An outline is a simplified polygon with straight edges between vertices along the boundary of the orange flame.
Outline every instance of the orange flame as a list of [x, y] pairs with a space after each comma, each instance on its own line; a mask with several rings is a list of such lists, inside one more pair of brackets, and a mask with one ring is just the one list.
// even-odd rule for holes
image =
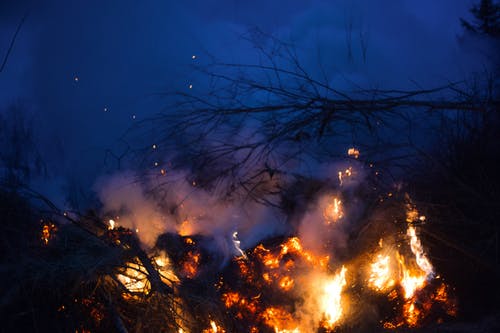
[[225, 333], [226, 331], [214, 321], [212, 319], [210, 322], [210, 328], [206, 329], [205, 329], [201, 332], [206, 333]]
[[190, 251], [187, 253], [187, 257], [184, 261], [182, 265], [182, 271], [184, 275], [185, 276], [190, 279], [194, 278], [197, 274], [198, 269], [200, 262], [201, 257], [200, 253], [194, 251]]
[[395, 285], [395, 281], [393, 277], [393, 273], [391, 269], [391, 259], [389, 255], [378, 254], [375, 261], [370, 265], [371, 270], [370, 275], [368, 281], [369, 286], [373, 289], [380, 291], [384, 291], [389, 289]]
[[349, 148], [347, 154], [348, 152], [348, 156], [351, 156], [357, 159], [358, 157], [359, 159], [360, 152], [359, 150], [353, 147], [351, 148]]
[[285, 310], [281, 308], [277, 307], [268, 307], [262, 314], [262, 318], [265, 324], [274, 329], [275, 333], [298, 333], [300, 332], [291, 314]]
[[331, 199], [333, 199], [326, 207], [323, 211], [323, 217], [324, 217], [327, 224], [329, 224], [333, 222], [336, 222], [343, 217], [343, 214], [342, 203], [338, 198], [334, 197]]
[[46, 245], [50, 242], [48, 241], [54, 237], [54, 234], [57, 230], [57, 228], [55, 224], [49, 222], [43, 224], [41, 234], [41, 240], [43, 241], [44, 245]]
[[346, 284], [346, 279], [345, 275], [347, 270], [343, 265], [341, 271], [323, 285], [323, 294], [320, 300], [320, 305], [325, 317], [325, 320], [323, 324], [325, 328], [332, 329], [337, 322], [341, 319], [343, 312], [342, 303], [342, 299], [341, 297], [343, 289]]

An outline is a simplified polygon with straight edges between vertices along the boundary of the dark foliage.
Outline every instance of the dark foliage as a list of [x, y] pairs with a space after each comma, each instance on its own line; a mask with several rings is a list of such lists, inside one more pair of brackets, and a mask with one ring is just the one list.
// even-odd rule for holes
[[472, 23], [464, 19], [461, 19], [462, 26], [466, 29], [472, 32], [477, 33], [483, 34], [491, 37], [498, 38], [500, 37], [500, 6], [492, 0], [481, 0], [479, 4], [472, 7], [470, 11], [474, 15], [474, 20]]

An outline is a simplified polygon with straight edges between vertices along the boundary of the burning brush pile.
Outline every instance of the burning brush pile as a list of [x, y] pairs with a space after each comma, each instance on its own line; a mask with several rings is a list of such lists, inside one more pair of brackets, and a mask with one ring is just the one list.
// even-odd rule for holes
[[[342, 259], [334, 251], [336, 244], [323, 243], [313, 249], [306, 248], [298, 236], [284, 236], [268, 239], [234, 257], [229, 263], [206, 288], [215, 288], [216, 299], [210, 300], [217, 308], [216, 312], [207, 309], [196, 315], [198, 322], [210, 317], [210, 325], [203, 332], [336, 332], [345, 331], [354, 332], [419, 327], [448, 320], [456, 316], [457, 306], [452, 290], [436, 272], [425, 253], [417, 233], [418, 224], [425, 220], [411, 203], [406, 203], [405, 234], [390, 235], [375, 242], [371, 249], [354, 257], [347, 257], [348, 249], [344, 249]], [[190, 286], [198, 280], [203, 282], [208, 268], [201, 264], [205, 256], [201, 250], [185, 249], [185, 262], [179, 270], [184, 277], [193, 280], [185, 286], [180, 286], [181, 293], [191, 293]], [[323, 209], [325, 233], [335, 232], [336, 224], [343, 223], [342, 201], [332, 196], [330, 202]], [[196, 242], [190, 236], [180, 237], [188, 248], [196, 248]], [[239, 242], [234, 234], [235, 250], [240, 251]]]
[[[453, 286], [449, 285], [431, 260], [419, 231], [422, 225], [433, 222], [420, 213], [410, 197], [399, 187], [392, 187], [393, 191], [382, 190], [372, 166], [363, 169], [361, 163], [355, 161], [313, 191], [312, 200], [290, 206], [290, 198], [281, 197], [283, 207], [296, 207], [271, 215], [277, 209], [253, 204], [245, 215], [241, 204], [215, 203], [208, 192], [189, 182], [177, 188], [181, 204], [167, 210], [150, 209], [137, 193], [119, 186], [123, 199], [110, 195], [109, 187], [103, 191], [111, 201], [102, 200], [109, 214], [102, 216], [90, 214], [78, 217], [65, 213], [66, 222], [41, 221], [36, 244], [31, 244], [24, 263], [16, 272], [21, 277], [36, 271], [32, 278], [21, 281], [17, 290], [4, 290], [3, 306], [11, 320], [7, 329], [40, 324], [39, 331], [84, 332], [276, 332], [368, 332], [418, 329], [453, 320], [458, 310]], [[132, 200], [139, 205], [126, 211], [123, 200]], [[19, 309], [34, 309], [25, 313]]]

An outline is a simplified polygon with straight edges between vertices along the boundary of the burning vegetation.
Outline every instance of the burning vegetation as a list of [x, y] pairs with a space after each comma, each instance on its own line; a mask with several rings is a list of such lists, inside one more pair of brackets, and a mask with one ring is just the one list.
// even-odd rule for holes
[[[420, 226], [429, 219], [420, 214], [408, 195], [403, 192], [389, 195], [384, 203], [390, 202], [398, 211], [394, 225], [383, 232], [374, 232], [374, 222], [360, 221], [372, 231], [355, 231], [362, 236], [347, 242], [336, 242], [338, 234], [347, 234], [354, 221], [349, 215], [356, 206], [349, 203], [351, 195], [338, 183], [333, 196], [331, 191], [319, 192], [315, 206], [310, 208], [315, 214], [298, 217], [300, 226], [291, 222], [285, 234], [270, 236], [253, 245], [243, 248], [237, 231], [230, 233], [226, 243], [231, 249], [223, 256], [212, 248], [215, 234], [197, 233], [197, 218], [180, 218], [179, 226], [159, 235], [154, 247], [145, 247], [140, 240], [142, 229], [124, 227], [125, 218], [104, 219], [96, 216], [79, 217], [58, 225], [54, 222], [44, 222], [41, 227], [42, 249], [57, 254], [41, 256], [39, 265], [55, 265], [59, 257], [76, 264], [72, 272], [56, 270], [53, 274], [64, 276], [63, 282], [55, 290], [60, 294], [46, 307], [51, 317], [63, 322], [65, 329], [75, 332], [131, 331], [192, 332], [273, 332], [277, 333], [365, 331], [411, 329], [448, 321], [456, 316], [458, 309], [454, 289], [440, 275], [431, 260], [419, 235]], [[326, 236], [324, 243], [313, 244], [305, 231], [309, 225]], [[75, 293], [65, 294], [69, 285], [78, 286]]]
[[[391, 145], [382, 141], [387, 134], [377, 127], [407, 108], [478, 111], [499, 105], [472, 98], [454, 85], [429, 91], [363, 90], [368, 99], [353, 99], [306, 75], [291, 49], [277, 43], [276, 53], [298, 68], [278, 68], [275, 61], [259, 67], [270, 81], [262, 85], [244, 73], [247, 66], [234, 66], [243, 73], [236, 79], [223, 75], [212, 75], [227, 84], [213, 100], [187, 94], [177, 110], [186, 112], [179, 122], [177, 114], [160, 119], [168, 123], [166, 140], [148, 146], [147, 164], [155, 166], [152, 174], [141, 172], [141, 183], [123, 173], [108, 181], [117, 181], [118, 186], [104, 186], [99, 195], [103, 209], [80, 215], [74, 212], [61, 213], [54, 205], [28, 191], [0, 190], [1, 216], [5, 216], [1, 247], [3, 281], [0, 285], [0, 307], [2, 318], [8, 318], [1, 331], [83, 332], [252, 333], [423, 332], [451, 323], [466, 309], [487, 302], [498, 311], [498, 216], [498, 189], [480, 177], [483, 171], [472, 158], [462, 158], [463, 143], [458, 139], [454, 157], [473, 171], [451, 181], [450, 177], [458, 172], [444, 161], [439, 167], [451, 172], [435, 177], [421, 177], [421, 187], [397, 183], [390, 174], [391, 168], [375, 161], [378, 155], [359, 147], [349, 147], [342, 158], [317, 175], [295, 174], [302, 166], [302, 156], [322, 156], [327, 160], [338, 154], [323, 143], [334, 143], [337, 133], [357, 125], [384, 150]], [[177, 169], [160, 154], [170, 144], [185, 151], [177, 157]], [[242, 119], [253, 118], [256, 122], [264, 114], [256, 132], [240, 134]], [[222, 123], [230, 139], [216, 135], [204, 145], [190, 137], [209, 136]], [[443, 102], [432, 94], [451, 91], [461, 93], [458, 102]], [[488, 236], [474, 223], [465, 223], [467, 217], [488, 217]], [[486, 239], [493, 245], [486, 247], [490, 260], [474, 254], [478, 242]], [[444, 236], [444, 232], [455, 233], [453, 240], [469, 241], [469, 233], [476, 235], [466, 250]], [[481, 158], [498, 151], [497, 130], [487, 142], [495, 142]], [[498, 162], [482, 159], [490, 175], [497, 175]], [[49, 212], [33, 209], [33, 196], [51, 207]], [[439, 203], [413, 201], [411, 194], [417, 192], [419, 198], [438, 193], [433, 199]], [[457, 253], [468, 257], [468, 267], [454, 259]], [[474, 283], [465, 283], [464, 270], [475, 275]], [[472, 157], [484, 142], [467, 147]], [[464, 230], [451, 226], [458, 215]], [[454, 202], [456, 188], [467, 194]], [[472, 285], [482, 293], [466, 291]], [[487, 200], [479, 194], [487, 187]], [[443, 196], [455, 204], [441, 202]], [[245, 91], [243, 99], [234, 98]]]

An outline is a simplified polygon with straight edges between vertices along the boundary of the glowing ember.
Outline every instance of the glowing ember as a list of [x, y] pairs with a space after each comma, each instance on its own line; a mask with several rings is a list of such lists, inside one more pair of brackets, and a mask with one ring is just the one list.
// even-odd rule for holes
[[43, 224], [41, 234], [41, 239], [46, 246], [49, 242], [49, 240], [53, 238], [54, 236], [54, 234], [57, 230], [57, 228], [55, 224], [49, 222]]
[[109, 219], [108, 224], [109, 222], [108, 230], [113, 230], [115, 227], [115, 221], [113, 219]]
[[191, 236], [193, 233], [192, 226], [189, 220], [185, 220], [179, 225], [178, 230], [178, 234], [181, 236]]
[[233, 306], [238, 304], [240, 300], [241, 296], [236, 292], [229, 292], [222, 295], [222, 299], [226, 307], [229, 308]]
[[126, 267], [123, 273], [117, 275], [117, 279], [121, 282], [128, 291], [132, 293], [140, 293], [147, 294], [150, 292], [151, 288], [150, 282], [147, 278], [147, 271], [143, 266], [133, 262], [126, 263]]
[[[140, 293], [145, 295], [149, 294], [151, 287], [150, 281], [148, 279], [148, 273], [145, 267], [137, 260], [136, 262], [128, 262], [126, 265], [116, 277], [130, 293]], [[179, 281], [178, 277], [176, 276], [171, 267], [170, 260], [163, 252], [157, 257], [153, 258], [152, 262], [156, 268], [161, 278], [162, 282], [170, 286]]]
[[211, 320], [210, 323], [210, 328], [206, 329], [205, 329], [201, 332], [206, 333], [224, 333], [226, 332], [221, 326], [217, 325], [215, 321]]
[[340, 186], [344, 185], [343, 184], [343, 179], [347, 177], [351, 177], [352, 175], [352, 167], [348, 167], [350, 168], [345, 169], [345, 171], [338, 171], [338, 177]]
[[338, 198], [334, 197], [332, 201], [328, 203], [326, 207], [323, 211], [323, 215], [327, 223], [329, 224], [332, 222], [336, 222], [343, 217], [343, 214], [342, 203]]
[[294, 284], [294, 280], [289, 276], [285, 276], [280, 280], [279, 284], [282, 289], [286, 291], [290, 290], [293, 286]]
[[389, 255], [385, 255], [378, 254], [375, 261], [370, 265], [371, 269], [370, 274], [368, 281], [370, 287], [378, 291], [384, 291], [389, 289], [395, 285], [395, 281], [392, 276], [391, 265], [391, 259]]
[[345, 275], [347, 270], [343, 265], [341, 271], [336, 275], [331, 280], [326, 282], [323, 287], [323, 295], [320, 301], [320, 305], [325, 317], [325, 322], [322, 324], [328, 329], [332, 329], [335, 323], [339, 321], [342, 316], [343, 312], [341, 300], [341, 296], [343, 288], [346, 284], [346, 280]]
[[283, 309], [278, 307], [269, 307], [262, 313], [262, 317], [266, 325], [273, 328], [276, 333], [298, 333], [300, 332], [296, 325], [292, 316], [290, 313]]
[[168, 285], [172, 285], [173, 283], [181, 281], [178, 278], [175, 274], [172, 269], [170, 260], [165, 253], [161, 253], [160, 255], [153, 259], [156, 265], [161, 278], [162, 282]]
[[194, 251], [190, 251], [187, 253], [187, 257], [184, 261], [182, 267], [182, 271], [185, 277], [192, 279], [193, 278], [197, 275], [197, 271], [199, 266], [201, 257], [200, 253]]
[[348, 156], [351, 156], [357, 159], [357, 157], [358, 159], [360, 154], [359, 150], [353, 147], [348, 149]]

